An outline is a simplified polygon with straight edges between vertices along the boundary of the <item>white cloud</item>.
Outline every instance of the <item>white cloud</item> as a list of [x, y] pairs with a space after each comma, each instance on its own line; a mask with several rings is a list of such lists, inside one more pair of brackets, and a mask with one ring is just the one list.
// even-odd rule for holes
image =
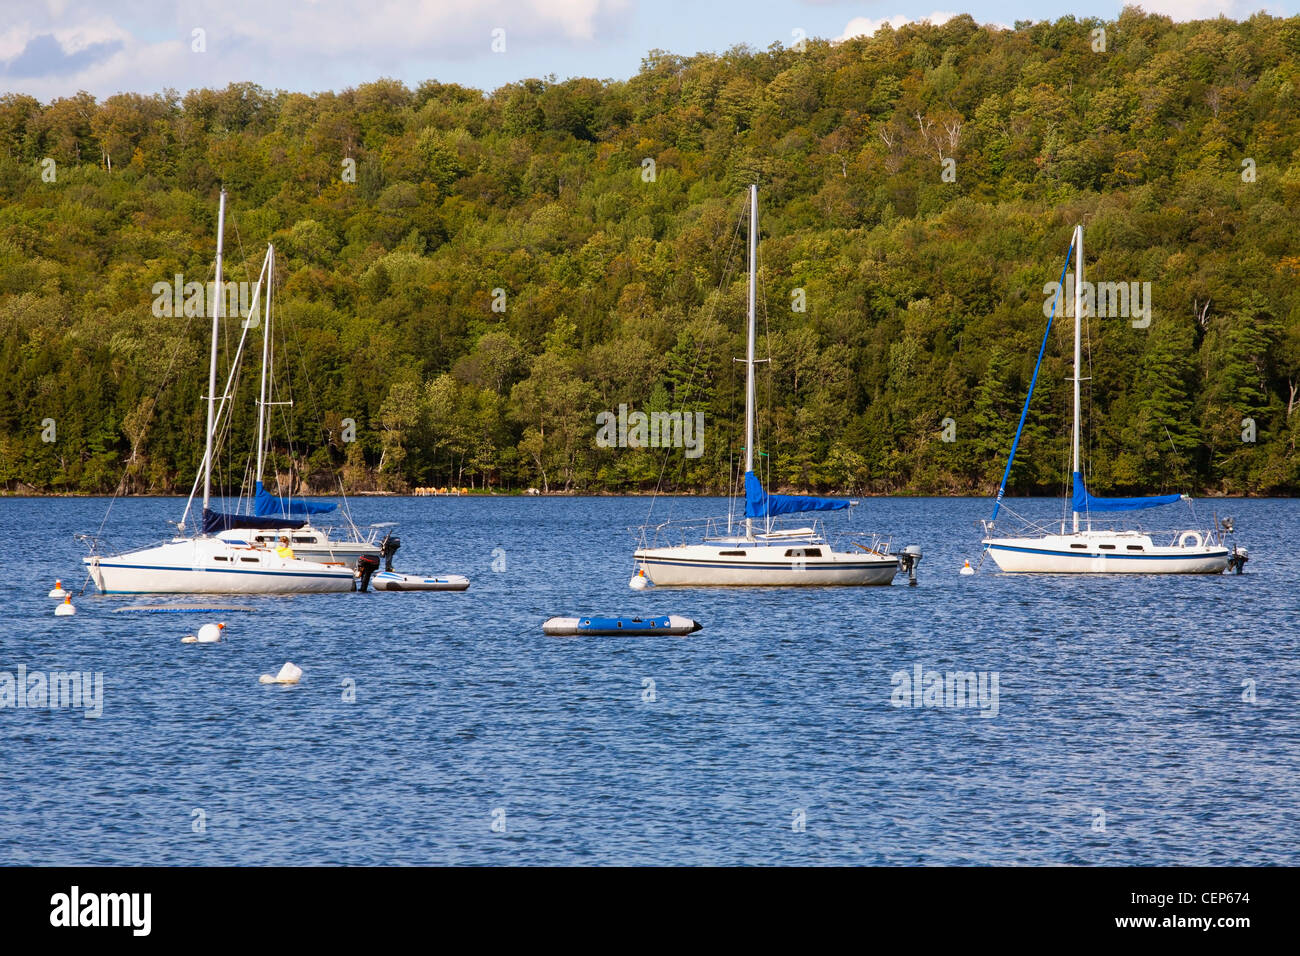
[[1246, 19], [1256, 12], [1261, 10], [1280, 16], [1286, 16], [1285, 12], [1272, 5], [1261, 4], [1258, 0], [1137, 0], [1136, 5], [1140, 6], [1146, 13], [1167, 16], [1177, 22], [1186, 22], [1195, 20], [1214, 19], [1222, 15], [1234, 19]]
[[[1260, 10], [1279, 16], [1287, 16], [1286, 12], [1274, 5], [1261, 3], [1257, 0], [1131, 0], [1148, 13], [1167, 16], [1177, 22], [1216, 18], [1221, 15], [1236, 19], [1245, 19]], [[901, 14], [883, 18], [855, 17], [850, 20], [834, 43], [860, 36], [872, 36], [885, 24], [896, 30], [906, 24], [928, 22], [936, 26], [941, 26], [959, 14], [948, 11], [935, 11], [928, 16], [916, 18]], [[1009, 24], [995, 22], [990, 25], [1006, 29], [1013, 29]], [[1051, 15], [1045, 12], [1039, 14], [1040, 19], [1052, 19]]]
[[926, 17], [914, 18], [899, 14], [891, 17], [876, 19], [865, 17], [856, 17], [850, 20], [835, 42], [839, 42], [860, 36], [872, 36], [885, 24], [896, 30], [908, 23], [928, 22], [936, 26], [940, 26], [957, 16], [955, 12], [936, 11]]
[[107, 17], [100, 16], [71, 26], [56, 28], [50, 31], [65, 52], [70, 54], [78, 52], [96, 44], [117, 41], [128, 42], [131, 38], [130, 34]]
[[[563, 51], [601, 43], [626, 26], [631, 0], [311, 0], [295, 2], [256, 0], [121, 0], [111, 8], [93, 0], [51, 0], [25, 8], [22, 16], [0, 27], [0, 88], [31, 93], [45, 100], [84, 88], [101, 97], [123, 90], [150, 92], [169, 86], [182, 90], [249, 80], [271, 88], [336, 89], [384, 75], [430, 75], [440, 62], [510, 58], [512, 53], [549, 49]], [[206, 31], [206, 53], [191, 52], [191, 30]], [[493, 29], [505, 29], [506, 53], [492, 53]]]

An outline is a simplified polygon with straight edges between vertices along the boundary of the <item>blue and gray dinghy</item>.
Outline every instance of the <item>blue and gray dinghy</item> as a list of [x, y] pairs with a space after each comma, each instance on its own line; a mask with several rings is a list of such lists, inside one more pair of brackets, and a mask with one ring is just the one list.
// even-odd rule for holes
[[701, 629], [703, 624], [687, 617], [675, 615], [648, 617], [555, 617], [543, 622], [543, 633], [553, 636], [608, 636], [625, 635], [648, 636], [682, 636], [691, 634]]
[[377, 591], [465, 591], [469, 586], [469, 579], [461, 575], [428, 576], [404, 574], [390, 571], [383, 571], [372, 574], [371, 587]]

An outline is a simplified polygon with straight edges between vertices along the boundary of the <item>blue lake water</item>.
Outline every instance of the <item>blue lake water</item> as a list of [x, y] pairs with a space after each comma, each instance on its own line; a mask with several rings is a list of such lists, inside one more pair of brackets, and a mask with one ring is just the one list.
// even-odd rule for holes
[[[1232, 515], [1252, 558], [1243, 577], [1053, 577], [956, 574], [965, 558], [975, 560], [987, 499], [866, 499], [851, 522], [923, 547], [919, 586], [852, 589], [628, 590], [634, 536], [650, 505], [645, 498], [369, 498], [350, 503], [357, 521], [400, 521], [399, 571], [466, 573], [473, 583], [467, 593], [384, 593], [218, 599], [256, 606], [256, 613], [228, 614], [225, 643], [198, 647], [179, 640], [212, 616], [113, 614], [111, 609], [156, 598], [79, 596], [75, 618], [56, 618], [47, 592], [57, 576], [75, 591], [85, 582], [74, 532], [96, 530], [105, 514], [105, 499], [0, 499], [0, 549], [11, 557], [1, 583], [0, 671], [90, 671], [104, 674], [103, 717], [87, 720], [79, 710], [0, 709], [0, 862], [60, 864], [1219, 864], [1300, 863], [1300, 597], [1300, 502], [1267, 500], [1198, 503]], [[922, 669], [997, 672], [998, 710], [892, 707], [893, 673]], [[539, 630], [543, 618], [590, 612], [685, 613], [705, 625], [689, 638], [547, 638]], [[167, 498], [116, 501], [104, 531], [122, 546], [161, 539], [183, 504]], [[719, 499], [660, 499], [654, 519], [726, 513]], [[305, 671], [292, 688], [257, 683], [290, 659]], [[1013, 502], [1021, 513], [1054, 515], [1059, 501]], [[1255, 703], [1243, 701], [1243, 681], [1254, 681]], [[356, 702], [344, 702], [345, 681], [355, 681]]]

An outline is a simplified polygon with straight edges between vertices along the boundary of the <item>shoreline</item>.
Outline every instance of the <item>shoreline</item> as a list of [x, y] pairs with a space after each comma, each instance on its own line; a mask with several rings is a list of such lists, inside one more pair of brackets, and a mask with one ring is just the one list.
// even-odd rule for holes
[[[675, 498], [727, 498], [726, 494], [689, 492], [611, 491], [589, 491], [585, 492], [540, 492], [532, 495], [521, 492], [472, 492], [456, 495], [417, 495], [413, 493], [383, 492], [356, 492], [351, 494], [301, 495], [293, 496], [308, 499], [359, 498], [417, 498], [440, 499], [475, 498], [648, 498], [652, 497]], [[858, 499], [921, 499], [993, 499], [992, 494], [981, 494], [898, 492], [831, 492], [781, 491], [782, 494], [810, 494], [827, 497]], [[182, 494], [121, 494], [82, 492], [31, 492], [15, 493], [0, 491], [0, 500], [19, 499], [41, 500], [48, 499], [184, 499], [189, 496]], [[1207, 493], [1191, 496], [1193, 501], [1238, 500], [1292, 500], [1300, 498], [1300, 494]], [[1003, 500], [1059, 499], [1059, 494], [1008, 495]]]

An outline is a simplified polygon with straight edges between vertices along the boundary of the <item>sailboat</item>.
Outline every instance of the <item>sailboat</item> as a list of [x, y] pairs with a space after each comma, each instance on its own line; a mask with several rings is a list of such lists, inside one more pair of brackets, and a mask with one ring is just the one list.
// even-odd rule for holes
[[855, 551], [834, 551], [818, 522], [791, 528], [778, 526], [778, 516], [844, 510], [857, 503], [851, 500], [767, 493], [754, 470], [755, 428], [755, 364], [758, 215], [757, 185], [749, 186], [749, 269], [746, 373], [745, 514], [742, 530], [729, 517], [724, 531], [720, 521], [704, 521], [702, 541], [660, 544], [663, 539], [675, 540], [677, 531], [699, 530], [670, 522], [640, 529], [641, 545], [634, 553], [636, 573], [630, 583], [632, 587], [657, 586], [857, 586], [890, 584], [901, 569], [907, 569], [915, 582], [915, 568], [921, 557], [920, 549], [910, 546], [901, 554], [890, 553], [890, 540], [877, 535], [866, 545], [854, 543]]
[[313, 518], [335, 512], [337, 504], [271, 494], [265, 489], [263, 480], [267, 442], [267, 408], [292, 403], [267, 400], [273, 365], [272, 308], [274, 284], [274, 248], [269, 243], [261, 274], [265, 278], [267, 293], [263, 310], [263, 333], [260, 389], [258, 402], [257, 453], [254, 492], [246, 501], [246, 513], [217, 514], [205, 519], [204, 530], [234, 544], [275, 548], [282, 536], [287, 538], [295, 554], [305, 559], [329, 563], [341, 562], [354, 569], [362, 555], [377, 559], [382, 555], [388, 559], [388, 566], [401, 541], [387, 532], [381, 542], [376, 541], [379, 530], [393, 527], [393, 523], [374, 524], [364, 533], [348, 518], [345, 526], [351, 537], [335, 538], [328, 527], [312, 527]]
[[1068, 533], [1064, 516], [1057, 528], [1038, 525], [1015, 537], [993, 537], [993, 533], [1051, 329], [1050, 318], [990, 520], [984, 521], [984, 548], [1003, 572], [1094, 573], [1220, 573], [1231, 564], [1239, 571], [1245, 560], [1245, 550], [1228, 544], [1223, 537], [1233, 529], [1230, 520], [1220, 526], [1167, 532], [1160, 538], [1138, 529], [1094, 527], [1094, 514], [1127, 513], [1192, 499], [1179, 493], [1148, 497], [1097, 497], [1088, 492], [1080, 466], [1080, 383], [1084, 269], [1083, 226], [1074, 229], [1061, 283], [1065, 281], [1071, 254], [1075, 255], [1072, 468], [1071, 523]]
[[[88, 574], [102, 594], [155, 593], [295, 593], [348, 591], [353, 588], [354, 572], [342, 563], [329, 564], [279, 556], [272, 549], [232, 542], [211, 534], [234, 517], [213, 511], [210, 506], [215, 435], [226, 409], [250, 322], [246, 323], [220, 399], [216, 394], [219, 326], [224, 314], [222, 268], [226, 192], [222, 190], [219, 203], [212, 328], [207, 405], [205, 450], [200, 471], [203, 487], [201, 533], [185, 535], [185, 523], [192, 506], [198, 478], [177, 528], [178, 536], [164, 543], [111, 555], [97, 554], [98, 542], [91, 538], [92, 553], [83, 559]], [[302, 520], [261, 521], [264, 527], [289, 530], [303, 526]], [[255, 312], [263, 281], [260, 277], [249, 313]]]

